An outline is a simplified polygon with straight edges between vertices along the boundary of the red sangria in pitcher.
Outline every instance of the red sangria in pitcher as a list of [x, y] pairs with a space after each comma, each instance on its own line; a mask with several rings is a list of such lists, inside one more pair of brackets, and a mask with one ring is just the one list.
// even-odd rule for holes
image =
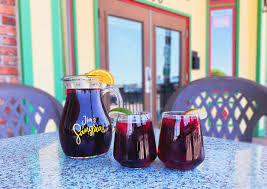
[[60, 122], [59, 131], [59, 136], [62, 148], [65, 154], [70, 157], [77, 158], [86, 158], [95, 157], [105, 153], [109, 150], [112, 138], [112, 128], [108, 114], [103, 103], [103, 95], [107, 92], [111, 92], [116, 96], [119, 107], [122, 105], [122, 98], [118, 89], [112, 86], [107, 86], [105, 83], [101, 82], [100, 76], [90, 75], [78, 75], [76, 76], [67, 76], [62, 79], [66, 86], [66, 94], [67, 96]]

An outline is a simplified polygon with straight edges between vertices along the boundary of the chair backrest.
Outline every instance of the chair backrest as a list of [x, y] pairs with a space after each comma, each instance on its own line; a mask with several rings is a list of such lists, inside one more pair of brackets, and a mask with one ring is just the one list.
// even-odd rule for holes
[[48, 121], [52, 119], [58, 127], [60, 120], [60, 116], [63, 109], [62, 105], [53, 97], [47, 93], [39, 89], [34, 88], [29, 86], [18, 84], [0, 84], [0, 138], [3, 138], [15, 136], [25, 135], [33, 133], [40, 133], [44, 132]]
[[203, 134], [207, 136], [214, 136], [214, 137], [231, 139], [250, 142], [252, 141], [253, 133], [257, 123], [262, 116], [267, 114], [267, 88], [255, 82], [246, 79], [231, 77], [210, 77], [194, 81], [177, 90], [170, 99], [166, 105], [165, 110], [187, 110], [191, 108], [205, 108], [208, 114], [207, 118], [201, 121]]

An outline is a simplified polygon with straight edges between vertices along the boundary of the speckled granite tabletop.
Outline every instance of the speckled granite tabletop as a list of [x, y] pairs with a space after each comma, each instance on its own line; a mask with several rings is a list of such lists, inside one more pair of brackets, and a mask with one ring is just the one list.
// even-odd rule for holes
[[[267, 188], [267, 147], [258, 145], [238, 142], [220, 139], [204, 137], [205, 153], [206, 156], [204, 162], [194, 170], [185, 172], [181, 172], [168, 169], [157, 159], [152, 163], [150, 167], [143, 169], [129, 169], [123, 167], [113, 159], [112, 152], [112, 145], [110, 150], [106, 155], [91, 159], [71, 159], [65, 156], [61, 148], [58, 138], [58, 133], [47, 133], [0, 140], [0, 188], [82, 188], [167, 188], [263, 188]], [[157, 129], [155, 133], [158, 139], [159, 132]]]

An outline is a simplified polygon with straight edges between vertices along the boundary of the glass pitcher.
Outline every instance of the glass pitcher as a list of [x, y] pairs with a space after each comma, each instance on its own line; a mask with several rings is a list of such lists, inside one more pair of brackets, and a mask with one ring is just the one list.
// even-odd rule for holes
[[88, 75], [79, 75], [75, 76], [67, 76], [61, 79], [65, 82], [67, 96], [60, 122], [59, 131], [59, 136], [62, 148], [65, 154], [70, 157], [77, 158], [86, 158], [95, 157], [105, 153], [109, 150], [112, 138], [112, 128], [110, 119], [103, 103], [103, 95], [108, 92], [114, 94], [117, 99], [118, 106], [121, 107], [123, 103], [121, 95], [118, 89], [112, 86], [108, 86], [100, 81], [100, 76]]

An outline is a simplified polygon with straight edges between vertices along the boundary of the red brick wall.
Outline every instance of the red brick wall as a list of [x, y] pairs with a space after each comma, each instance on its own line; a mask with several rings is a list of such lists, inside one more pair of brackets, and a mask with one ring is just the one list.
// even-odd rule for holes
[[17, 33], [16, 25], [17, 23], [16, 16], [17, 12], [16, 10], [17, 8], [16, 1], [14, 0], [0, 0], [0, 82], [15, 83], [21, 82], [20, 81], [19, 73], [18, 56], [18, 50]]

